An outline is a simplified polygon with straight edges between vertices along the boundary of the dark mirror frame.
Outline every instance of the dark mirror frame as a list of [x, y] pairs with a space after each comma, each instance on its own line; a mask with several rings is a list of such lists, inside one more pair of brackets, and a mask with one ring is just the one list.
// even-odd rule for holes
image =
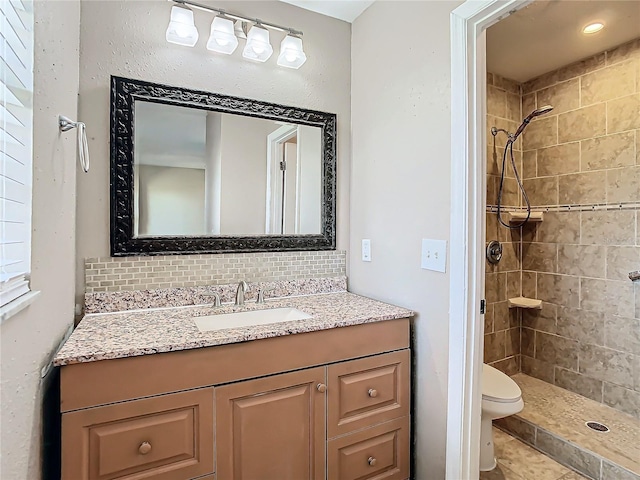
[[[280, 105], [254, 100], [112, 76], [111, 81], [111, 127], [110, 146], [111, 168], [111, 208], [110, 223], [112, 256], [248, 252], [273, 251], [329, 250], [336, 249], [336, 114]], [[136, 100], [188, 107], [314, 126], [322, 128], [323, 149], [321, 233], [316, 235], [204, 236], [172, 236], [134, 237], [133, 167], [134, 163], [134, 121]]]

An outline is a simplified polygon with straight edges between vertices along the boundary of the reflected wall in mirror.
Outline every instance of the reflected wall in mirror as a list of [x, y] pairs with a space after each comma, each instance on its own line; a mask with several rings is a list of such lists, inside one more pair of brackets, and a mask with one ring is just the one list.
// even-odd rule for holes
[[111, 255], [169, 254], [257, 251], [312, 250], [335, 249], [336, 118], [334, 114], [278, 105], [264, 102], [116, 77], [112, 77], [111, 94]]
[[322, 144], [321, 129], [317, 127], [172, 105], [136, 100], [134, 107], [134, 236], [308, 234], [321, 234], [321, 210]]

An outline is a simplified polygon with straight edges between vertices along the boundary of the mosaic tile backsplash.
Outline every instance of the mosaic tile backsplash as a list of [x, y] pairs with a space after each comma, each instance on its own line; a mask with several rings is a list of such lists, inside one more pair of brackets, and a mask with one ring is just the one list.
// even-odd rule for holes
[[240, 280], [251, 282], [268, 282], [298, 280], [312, 278], [323, 278], [346, 276], [346, 251], [310, 251], [308, 252], [274, 252], [209, 254], [174, 256], [106, 257], [85, 259], [86, 294], [91, 294], [99, 292], [121, 292], [125, 291], [196, 287], [231, 284]]

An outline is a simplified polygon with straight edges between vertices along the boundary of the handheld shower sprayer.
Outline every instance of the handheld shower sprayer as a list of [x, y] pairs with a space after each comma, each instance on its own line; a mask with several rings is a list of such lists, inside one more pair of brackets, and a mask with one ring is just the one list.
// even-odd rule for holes
[[[496, 155], [495, 150], [495, 138], [498, 132], [503, 132], [507, 135], [508, 139], [504, 148], [501, 176], [499, 186], [497, 200], [497, 214], [500, 224], [508, 228], [513, 229], [523, 226], [529, 219], [531, 212], [531, 206], [518, 172], [513, 152], [513, 144], [522, 133], [533, 118], [548, 113], [554, 109], [551, 105], [545, 105], [531, 112], [522, 122], [514, 134], [502, 129], [492, 127], [491, 132], [494, 138], [494, 159]], [[513, 225], [503, 221], [501, 213], [502, 207], [502, 198], [505, 174], [506, 166], [507, 153], [510, 154], [511, 163], [517, 183], [527, 208], [527, 216], [525, 220], [517, 224]]]
[[520, 134], [521, 134], [532, 119], [538, 116], [543, 115], [550, 112], [554, 108], [550, 105], [546, 105], [533, 111], [524, 119], [522, 123], [513, 135], [513, 141], [515, 141]]

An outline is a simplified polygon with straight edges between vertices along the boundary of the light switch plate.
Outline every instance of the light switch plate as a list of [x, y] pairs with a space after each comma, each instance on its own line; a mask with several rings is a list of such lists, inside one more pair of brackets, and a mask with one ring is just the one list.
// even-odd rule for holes
[[443, 240], [422, 239], [421, 262], [421, 268], [444, 273], [446, 269], [447, 241]]
[[362, 261], [371, 262], [371, 243], [370, 239], [363, 239], [362, 242]]

